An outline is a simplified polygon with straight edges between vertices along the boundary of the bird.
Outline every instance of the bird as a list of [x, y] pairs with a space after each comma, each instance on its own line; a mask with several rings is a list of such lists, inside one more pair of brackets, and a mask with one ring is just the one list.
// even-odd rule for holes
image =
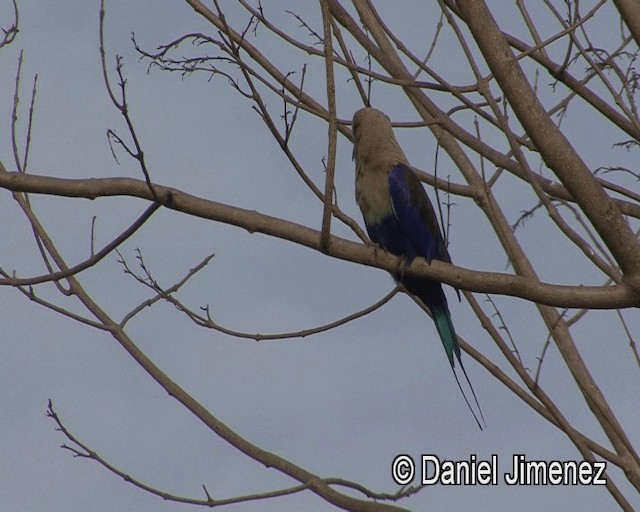
[[[429, 264], [433, 259], [451, 263], [451, 259], [433, 207], [419, 179], [412, 169], [394, 134], [390, 119], [380, 110], [366, 106], [354, 113], [352, 126], [354, 140], [353, 157], [355, 164], [355, 189], [356, 201], [362, 213], [369, 238], [381, 248], [397, 256], [403, 257], [403, 263], [408, 264], [417, 257], [423, 257]], [[482, 426], [479, 419], [462, 388], [455, 369], [456, 359], [470, 388], [484, 426], [485, 421], [475, 393], [462, 362], [460, 349], [446, 298], [440, 282], [415, 276], [405, 275], [403, 271], [394, 273], [394, 278], [404, 286], [405, 290], [419, 299], [430, 311], [457, 383], [467, 405], [481, 430]]]

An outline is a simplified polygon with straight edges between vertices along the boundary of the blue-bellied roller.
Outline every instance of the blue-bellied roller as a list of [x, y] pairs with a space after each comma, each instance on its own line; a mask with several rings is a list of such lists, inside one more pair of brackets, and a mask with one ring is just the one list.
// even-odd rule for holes
[[[354, 147], [353, 154], [356, 170], [356, 200], [363, 215], [369, 238], [381, 248], [397, 256], [402, 256], [407, 264], [417, 257], [424, 257], [429, 263], [434, 259], [452, 263], [433, 207], [420, 181], [411, 168], [403, 151], [395, 138], [389, 118], [379, 110], [367, 107], [357, 111], [353, 118]], [[462, 370], [484, 424], [484, 418], [476, 397], [461, 360], [461, 353], [444, 292], [440, 282], [398, 272], [395, 277], [407, 291], [418, 298], [430, 311], [460, 390], [478, 425], [482, 430], [482, 425], [463, 391], [455, 371], [455, 358]]]

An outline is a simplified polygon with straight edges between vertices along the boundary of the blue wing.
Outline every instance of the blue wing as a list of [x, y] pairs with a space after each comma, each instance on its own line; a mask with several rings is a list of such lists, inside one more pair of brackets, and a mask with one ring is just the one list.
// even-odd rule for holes
[[388, 185], [396, 220], [402, 232], [412, 247], [413, 255], [402, 252], [411, 259], [417, 255], [422, 256], [430, 262], [433, 258], [449, 262], [450, 260], [433, 207], [420, 181], [410, 168], [403, 164], [398, 164], [389, 172]]
[[367, 227], [367, 231], [372, 241], [393, 254], [404, 257], [409, 262], [418, 255], [411, 239], [408, 237], [393, 211], [375, 223], [369, 223], [365, 221]]

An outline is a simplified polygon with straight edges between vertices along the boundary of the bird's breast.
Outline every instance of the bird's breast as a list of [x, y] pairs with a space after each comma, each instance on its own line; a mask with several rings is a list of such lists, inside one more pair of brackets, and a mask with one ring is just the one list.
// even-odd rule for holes
[[365, 219], [368, 224], [374, 224], [379, 222], [386, 217], [393, 214], [393, 209], [388, 188], [388, 173], [368, 171], [362, 168], [357, 169], [355, 189], [356, 195], [356, 200]]

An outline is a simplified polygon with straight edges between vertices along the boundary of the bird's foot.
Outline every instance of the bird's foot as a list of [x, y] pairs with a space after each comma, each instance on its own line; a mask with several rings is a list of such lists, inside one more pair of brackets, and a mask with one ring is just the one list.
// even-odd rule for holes
[[405, 272], [407, 267], [410, 265], [410, 261], [409, 261], [405, 258], [401, 258], [398, 264], [397, 268], [394, 273], [395, 276], [397, 276], [397, 279], [402, 280], [404, 277]]
[[381, 251], [381, 247], [376, 243], [370, 240], [366, 240], [364, 243], [368, 248], [372, 248], [374, 250], [374, 254], [377, 259], [379, 255], [379, 251]]

